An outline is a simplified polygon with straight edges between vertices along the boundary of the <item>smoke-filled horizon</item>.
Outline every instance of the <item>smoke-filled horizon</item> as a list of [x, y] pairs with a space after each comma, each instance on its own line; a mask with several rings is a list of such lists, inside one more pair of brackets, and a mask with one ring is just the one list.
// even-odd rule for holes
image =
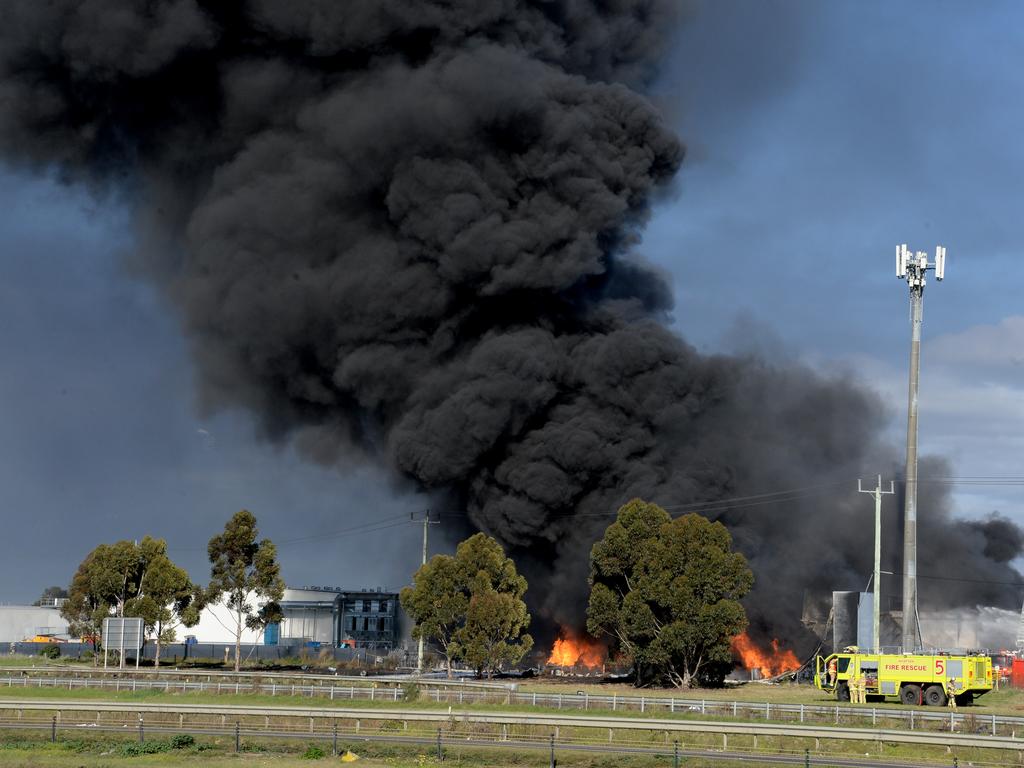
[[[665, 326], [673, 301], [665, 282], [635, 251], [652, 202], [669, 189], [684, 160], [683, 145], [640, 90], [652, 75], [680, 15], [668, 0], [339, 2], [153, 0], [146, 2], [12, 2], [0, 39], [0, 147], [8, 163], [60, 171], [67, 179], [128, 200], [135, 214], [138, 263], [178, 308], [196, 360], [204, 408], [241, 405], [256, 414], [270, 440], [293, 440], [307, 458], [330, 466], [363, 459], [381, 464], [418, 489], [441, 494], [507, 547], [531, 582], [528, 596], [542, 621], [579, 624], [585, 607], [588, 551], [616, 507], [636, 495], [670, 506], [825, 484], [835, 491], [719, 513], [758, 576], [747, 606], [755, 635], [798, 641], [804, 592], [848, 588], [865, 574], [873, 528], [869, 508], [850, 480], [900, 466], [900, 455], [880, 440], [886, 415], [874, 395], [846, 377], [826, 377], [793, 362], [701, 355]], [[965, 581], [921, 586], [922, 602], [939, 607], [1010, 604], [1013, 596], [985, 583], [1020, 580], [1010, 561], [1024, 551], [1022, 531], [1006, 520], [954, 521], [943, 485], [924, 485], [919, 505], [920, 571], [954, 561]], [[949, 475], [941, 462], [920, 474]]]

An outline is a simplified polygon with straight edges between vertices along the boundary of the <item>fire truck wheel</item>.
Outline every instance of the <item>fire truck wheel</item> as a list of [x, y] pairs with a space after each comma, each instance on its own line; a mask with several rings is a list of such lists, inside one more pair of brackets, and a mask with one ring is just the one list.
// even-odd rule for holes
[[941, 685], [929, 685], [924, 693], [924, 704], [931, 706], [945, 706], [947, 702], [947, 697]]
[[900, 696], [901, 702], [905, 705], [916, 706], [921, 703], [921, 687], [915, 684], [904, 684], [900, 690]]
[[847, 702], [850, 701], [850, 692], [848, 684], [845, 682], [840, 682], [836, 689], [836, 697], [838, 701], [843, 701]]

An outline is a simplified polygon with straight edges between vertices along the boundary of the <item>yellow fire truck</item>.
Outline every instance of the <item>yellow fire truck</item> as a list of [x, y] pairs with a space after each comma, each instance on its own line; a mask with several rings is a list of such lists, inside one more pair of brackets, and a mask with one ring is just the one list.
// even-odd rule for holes
[[903, 704], [941, 706], [948, 703], [947, 692], [954, 692], [957, 704], [971, 704], [975, 698], [993, 689], [992, 659], [984, 655], [961, 655], [863, 654], [850, 647], [847, 652], [816, 657], [815, 684], [819, 689], [832, 693], [841, 701], [849, 701], [851, 682], [859, 678], [865, 679], [867, 701], [882, 701], [889, 697], [898, 697]]

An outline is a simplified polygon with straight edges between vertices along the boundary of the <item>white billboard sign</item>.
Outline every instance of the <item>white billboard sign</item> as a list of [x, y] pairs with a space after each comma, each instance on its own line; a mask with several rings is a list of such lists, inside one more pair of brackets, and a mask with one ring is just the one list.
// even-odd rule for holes
[[124, 668], [125, 651], [131, 651], [135, 653], [136, 668], [138, 667], [140, 652], [144, 642], [143, 627], [143, 619], [138, 617], [120, 618], [108, 617], [103, 620], [104, 667], [107, 667], [107, 656], [108, 650], [119, 650], [119, 667]]

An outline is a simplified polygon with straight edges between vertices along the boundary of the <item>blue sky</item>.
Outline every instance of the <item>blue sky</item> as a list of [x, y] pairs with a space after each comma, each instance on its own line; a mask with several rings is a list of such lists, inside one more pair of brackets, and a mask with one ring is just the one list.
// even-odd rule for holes
[[[659, 204], [642, 245], [644, 255], [663, 269], [676, 292], [675, 326], [700, 349], [786, 354], [827, 370], [848, 370], [890, 402], [893, 442], [903, 440], [908, 335], [906, 286], [894, 278], [894, 248], [901, 241], [916, 249], [948, 248], [948, 280], [926, 290], [921, 426], [922, 451], [948, 455], [957, 475], [1024, 475], [1024, 311], [1018, 298], [1024, 277], [1018, 250], [1024, 238], [1020, 209], [1024, 161], [1024, 102], [1020, 98], [1024, 54], [1016, 38], [1024, 7], [1014, 2], [773, 2], [705, 2], [682, 29], [653, 95], [688, 144], [688, 156], [673, 194]], [[335, 535], [360, 517], [399, 519], [429, 504], [364, 466], [342, 474], [303, 464], [287, 449], [259, 443], [244, 414], [196, 415], [188, 350], [171, 311], [121, 264], [132, 237], [126, 213], [113, 200], [97, 201], [52, 181], [0, 175], [0, 334], [0, 506], [12, 539], [0, 564], [0, 601], [31, 600], [46, 584], [64, 584], [88, 549], [100, 542], [149, 533], [167, 538], [176, 556], [198, 579], [206, 576], [203, 543], [239, 508], [249, 507], [280, 546], [286, 579], [292, 584], [398, 585], [418, 556], [419, 528], [406, 524], [359, 536]], [[999, 509], [1024, 524], [1024, 486], [958, 486], [958, 511], [973, 516]]]

